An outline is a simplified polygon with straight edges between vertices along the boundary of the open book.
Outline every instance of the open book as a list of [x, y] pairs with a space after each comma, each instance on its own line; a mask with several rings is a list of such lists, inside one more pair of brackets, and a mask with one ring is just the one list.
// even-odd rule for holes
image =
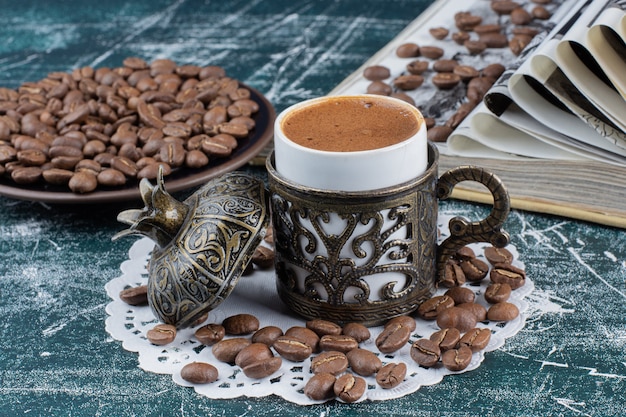
[[[428, 32], [431, 27], [446, 27], [455, 30], [455, 13], [467, 11], [483, 16], [483, 23], [508, 24], [506, 16], [490, 14], [484, 1], [477, 0], [461, 2], [440, 0], [436, 2], [391, 42], [336, 88], [331, 94], [364, 93], [369, 82], [363, 78], [363, 70], [372, 65], [383, 65], [391, 69], [392, 78], [405, 73], [405, 63], [394, 54], [397, 46], [404, 43], [435, 44], [445, 50], [444, 58], [455, 58], [459, 63], [481, 68], [493, 62], [501, 62], [507, 69], [485, 95], [483, 101], [458, 125], [445, 142], [439, 144], [441, 170], [464, 164], [475, 164], [490, 169], [502, 179], [510, 191], [513, 207], [591, 221], [626, 228], [626, 1], [592, 0], [566, 0], [552, 3], [551, 19], [533, 23], [539, 33], [520, 55], [515, 55], [507, 48], [486, 51], [478, 56], [469, 55], [450, 40], [434, 40]], [[444, 123], [466, 99], [457, 93], [418, 88], [408, 93], [425, 115]], [[473, 201], [489, 202], [490, 197], [486, 191], [470, 183], [457, 185], [454, 196]], [[519, 2], [528, 10], [536, 4]]]

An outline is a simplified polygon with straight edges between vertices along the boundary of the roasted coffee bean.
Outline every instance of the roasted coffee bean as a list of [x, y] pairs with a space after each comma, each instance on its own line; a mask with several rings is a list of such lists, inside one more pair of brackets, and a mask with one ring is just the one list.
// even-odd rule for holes
[[274, 266], [275, 253], [272, 249], [265, 246], [258, 246], [253, 253], [251, 257], [251, 262], [255, 265], [262, 269], [266, 269]]
[[488, 33], [498, 33], [502, 32], [503, 28], [501, 25], [497, 24], [480, 24], [482, 25], [475, 26], [473, 29], [474, 32], [480, 36], [480, 35]]
[[319, 336], [312, 330], [302, 326], [293, 326], [285, 331], [285, 336], [292, 337], [308, 345], [312, 348], [312, 352], [319, 352]]
[[495, 12], [500, 15], [505, 15], [510, 14], [514, 10], [520, 7], [520, 4], [514, 1], [506, 0], [492, 0], [491, 5], [491, 9]]
[[428, 368], [437, 364], [441, 355], [441, 352], [438, 344], [429, 339], [417, 339], [412, 345], [410, 351], [410, 355], [413, 360], [422, 367]]
[[146, 337], [152, 344], [160, 346], [169, 344], [174, 341], [177, 333], [177, 330], [175, 326], [168, 324], [161, 324], [156, 325], [151, 329], [146, 332]]
[[45, 181], [50, 184], [57, 185], [68, 185], [69, 181], [74, 174], [74, 172], [69, 170], [62, 169], [56, 168], [50, 168], [52, 169], [43, 170], [42, 175]]
[[439, 59], [443, 56], [444, 52], [442, 48], [434, 46], [424, 46], [420, 47], [420, 52], [421, 56], [435, 60]]
[[446, 291], [444, 295], [451, 297], [456, 305], [464, 303], [474, 302], [475, 298], [475, 293], [471, 289], [464, 287], [453, 287]]
[[406, 67], [407, 71], [412, 74], [416, 75], [420, 75], [427, 71], [429, 66], [429, 62], [424, 60], [415, 60], [410, 62], [406, 65]]
[[147, 290], [147, 285], [138, 285], [140, 286], [126, 288], [119, 293], [120, 300], [127, 304], [135, 306], [139, 306], [148, 305]]
[[367, 387], [367, 382], [361, 377], [355, 376], [352, 374], [348, 373], [338, 377], [334, 385], [334, 391], [336, 396], [343, 401], [347, 403], [355, 402], [363, 396]]
[[112, 168], [108, 168], [103, 170], [97, 174], [97, 180], [98, 184], [108, 187], [115, 187], [120, 186], [125, 184], [127, 180], [126, 176], [121, 172], [117, 170]]
[[484, 96], [492, 86], [496, 80], [493, 78], [484, 76], [482, 77], [476, 77], [469, 81], [466, 95], [469, 100], [474, 102], [478, 102], [482, 101]]
[[527, 36], [532, 39], [533, 38], [538, 34], [539, 34], [539, 30], [537, 28], [529, 26], [517, 26], [511, 29], [511, 33], [514, 35], [522, 35]]
[[111, 168], [113, 168], [121, 172], [128, 177], [136, 177], [138, 172], [137, 166], [136, 166], [135, 162], [125, 157], [116, 156], [111, 159], [110, 164]]
[[441, 361], [445, 368], [452, 371], [459, 371], [463, 370], [468, 367], [471, 362], [472, 358], [472, 352], [470, 348], [464, 346], [457, 349], [452, 349], [447, 351], [442, 354]]
[[533, 39], [527, 35], [514, 35], [509, 42], [509, 47], [513, 54], [517, 56], [521, 54], [521, 53], [531, 41]]
[[449, 30], [447, 28], [443, 27], [437, 27], [429, 29], [429, 33], [436, 39], [438, 40], [442, 40], [446, 38], [449, 34]]
[[461, 80], [459, 75], [451, 72], [441, 72], [434, 75], [431, 80], [434, 85], [438, 88], [442, 90], [448, 90], [453, 88], [458, 85]]
[[485, 44], [487, 48], [503, 48], [508, 46], [508, 39], [505, 33], [501, 33], [493, 32], [490, 32], [479, 35], [479, 41]]
[[243, 372], [247, 377], [255, 379], [261, 379], [270, 376], [280, 369], [282, 365], [282, 358], [273, 356], [257, 361], [253, 362], [242, 367]]
[[446, 142], [453, 130], [451, 127], [443, 125], [439, 126], [434, 126], [427, 130], [427, 139], [433, 142]]
[[476, 326], [477, 320], [473, 312], [461, 307], [451, 307], [441, 311], [437, 316], [437, 325], [442, 329], [452, 327], [457, 328], [462, 333], [467, 331]]
[[179, 167], [184, 165], [185, 159], [185, 155], [186, 151], [182, 145], [178, 143], [166, 142], [160, 150], [159, 155], [162, 162], [166, 163], [172, 167]]
[[373, 94], [389, 96], [392, 92], [392, 87], [388, 84], [384, 82], [380, 81], [373, 81], [368, 85], [367, 90], [366, 90], [368, 94]]
[[505, 248], [498, 248], [493, 246], [489, 246], [484, 249], [484, 255], [488, 262], [494, 265], [500, 263], [511, 263], [513, 260], [513, 256], [511, 252]]
[[477, 282], [485, 278], [489, 271], [489, 267], [487, 263], [477, 258], [473, 258], [471, 259], [462, 261], [460, 264], [461, 269], [462, 269], [466, 279], [472, 282]]
[[454, 69], [459, 65], [457, 61], [453, 59], [439, 59], [432, 63], [432, 69], [437, 72], [453, 72]]
[[238, 337], [236, 338], [224, 339], [212, 345], [212, 352], [214, 356], [217, 360], [225, 363], [234, 364], [237, 356], [240, 351], [252, 343], [250, 340], [242, 337]]
[[311, 359], [311, 371], [314, 373], [330, 373], [334, 375], [338, 375], [344, 372], [347, 368], [349, 364], [346, 356], [343, 352], [335, 351], [325, 351]]
[[385, 353], [392, 353], [400, 349], [407, 344], [411, 334], [410, 328], [397, 322], [385, 326], [381, 333], [377, 336], [375, 343], [380, 352]]
[[272, 352], [269, 347], [265, 344], [261, 343], [251, 343], [240, 350], [237, 354], [235, 358], [235, 365], [243, 368], [255, 362], [261, 361], [270, 358], [274, 356]]
[[410, 43], [406, 43], [399, 45], [396, 49], [396, 55], [401, 58], [405, 58], [416, 57], [420, 55], [420, 48], [417, 44], [408, 42]]
[[80, 194], [92, 192], [96, 189], [98, 184], [96, 175], [87, 171], [81, 171], [74, 174], [68, 183], [70, 189], [75, 193]]
[[461, 78], [461, 81], [467, 81], [480, 75], [479, 71], [473, 67], [468, 65], [458, 65], [454, 67], [453, 72]]
[[430, 117], [424, 117], [424, 122], [427, 128], [427, 129], [431, 129], [434, 127], [435, 127], [436, 122], [434, 118]]
[[170, 174], [172, 170], [168, 164], [160, 162], [147, 165], [143, 168], [137, 172], [137, 179], [144, 179], [142, 178], [151, 179], [156, 179], [158, 174], [159, 170], [162, 170], [164, 177]]
[[369, 376], [378, 372], [382, 367], [382, 362], [376, 354], [369, 350], [358, 348], [356, 348], [346, 353], [346, 356], [348, 360], [349, 366], [356, 374], [363, 376]]
[[258, 318], [253, 315], [245, 313], [240, 313], [228, 317], [223, 320], [222, 325], [225, 328], [226, 334], [233, 335], [242, 335], [249, 334], [253, 333], [259, 329], [259, 322]]
[[511, 294], [512, 290], [509, 284], [505, 283], [494, 283], [489, 285], [485, 291], [484, 296], [485, 300], [490, 303], [494, 304], [507, 301]]
[[438, 296], [435, 296], [423, 302], [418, 308], [417, 312], [420, 317], [426, 320], [432, 320], [436, 319], [440, 312], [446, 309], [450, 308], [454, 306], [454, 300], [450, 297], [446, 295], [442, 295]]
[[37, 149], [28, 149], [17, 152], [17, 160], [25, 166], [40, 166], [47, 162], [48, 158], [46, 154], [42, 151]]
[[457, 260], [448, 259], [444, 266], [444, 273], [440, 283], [444, 286], [449, 288], [458, 286], [462, 285], [466, 282], [465, 275]]
[[1, 145], [0, 148], [0, 164], [2, 164], [15, 160], [17, 157], [17, 153], [18, 151], [14, 148], [10, 146], [6, 145]]
[[388, 67], [380, 65], [373, 65], [365, 68], [363, 74], [364, 78], [371, 81], [380, 81], [386, 79], [390, 77], [390, 71]]
[[490, 280], [495, 283], [506, 283], [514, 290], [523, 286], [525, 282], [526, 275], [524, 270], [520, 268], [514, 266], [508, 263], [496, 263], [493, 267], [490, 273]]
[[466, 346], [470, 348], [473, 352], [477, 352], [486, 348], [490, 340], [491, 336], [491, 331], [486, 328], [474, 328], [465, 333], [459, 342], [459, 347]]
[[222, 325], [215, 323], [209, 323], [197, 329], [194, 334], [195, 337], [198, 341], [206, 346], [212, 346], [218, 342], [224, 339], [225, 335], [225, 329]]
[[412, 105], [415, 105], [415, 102], [413, 98], [407, 94], [402, 92], [394, 92], [389, 96], [391, 97], [399, 99], [404, 101]]
[[339, 351], [345, 353], [358, 347], [358, 343], [355, 339], [350, 336], [342, 335], [327, 334], [321, 337], [319, 341], [319, 346], [320, 350], [325, 351]]
[[542, 6], [536, 6], [531, 10], [531, 14], [533, 18], [541, 20], [546, 20], [550, 19], [551, 15], [550, 11], [544, 7]]
[[464, 309], [472, 313], [478, 322], [486, 320], [486, 316], [487, 312], [486, 308], [480, 304], [473, 302], [468, 303], [463, 303], [458, 305], [457, 307]]
[[459, 45], [464, 45], [464, 43], [470, 39], [470, 34], [464, 31], [460, 31], [452, 34], [452, 37], [453, 41]]
[[229, 146], [221, 142], [223, 141], [213, 139], [213, 137], [207, 137], [206, 139], [202, 140], [201, 145], [202, 151], [211, 157], [224, 158], [230, 156], [232, 153], [232, 148]]
[[512, 24], [519, 25], [526, 25], [533, 21], [533, 17], [527, 10], [522, 7], [517, 7], [511, 11], [510, 16], [510, 20]]
[[293, 337], [284, 335], [277, 338], [274, 342], [272, 346], [283, 358], [295, 362], [301, 362], [311, 356], [312, 352], [311, 346]]
[[384, 389], [389, 389], [393, 388], [397, 386], [404, 381], [404, 379], [406, 376], [407, 368], [405, 363], [401, 362], [399, 363], [389, 363], [384, 366], [377, 372], [376, 377], [376, 383]]
[[255, 332], [252, 336], [251, 341], [254, 343], [263, 343], [271, 347], [278, 338], [278, 337], [283, 336], [283, 330], [276, 326], [265, 326]]
[[479, 26], [482, 22], [482, 17], [477, 15], [473, 15], [469, 12], [460, 12], [454, 15], [456, 25], [459, 30], [464, 31], [472, 31], [474, 27]]
[[362, 324], [358, 323], [348, 323], [343, 326], [342, 330], [342, 334], [353, 337], [359, 343], [363, 342], [367, 340], [372, 336], [368, 328]]
[[184, 165], [189, 168], [196, 169], [204, 167], [209, 164], [209, 159], [207, 155], [203, 152], [199, 150], [191, 150], [186, 153]]
[[505, 69], [504, 65], [497, 63], [493, 63], [483, 68], [481, 72], [482, 76], [490, 79], [495, 80], [499, 78], [505, 70]]
[[465, 102], [460, 105], [457, 109], [455, 113], [444, 123], [453, 129], [459, 126], [462, 121], [467, 117], [476, 106], [476, 102]]
[[330, 399], [335, 396], [334, 389], [334, 385], [336, 381], [335, 375], [328, 373], [316, 373], [306, 383], [303, 391], [306, 396], [315, 401], [321, 401]]
[[214, 382], [218, 379], [219, 373], [217, 369], [212, 364], [201, 362], [193, 362], [184, 366], [181, 370], [181, 378], [186, 381], [195, 384], [205, 384]]
[[385, 327], [398, 325], [406, 327], [412, 332], [415, 331], [417, 325], [414, 318], [407, 315], [402, 315], [390, 319], [390, 320], [385, 323]]
[[471, 55], [478, 55], [482, 53], [487, 47], [487, 46], [483, 41], [470, 39], [466, 41], [463, 44], [467, 50]]
[[438, 345], [441, 351], [449, 350], [455, 348], [461, 338], [461, 332], [456, 328], [444, 328], [440, 330], [435, 332], [431, 335], [429, 339]]
[[424, 77], [420, 75], [408, 74], [406, 75], [401, 75], [395, 78], [393, 82], [394, 86], [402, 90], [413, 90], [421, 86], [424, 81]]
[[306, 322], [305, 327], [313, 331], [320, 337], [327, 335], [340, 335], [342, 332], [342, 327], [335, 323], [327, 320], [319, 319], [314, 319]]
[[516, 305], [509, 302], [502, 302], [493, 305], [488, 309], [487, 314], [487, 319], [494, 321], [509, 321], [513, 320], [519, 316], [519, 310]]

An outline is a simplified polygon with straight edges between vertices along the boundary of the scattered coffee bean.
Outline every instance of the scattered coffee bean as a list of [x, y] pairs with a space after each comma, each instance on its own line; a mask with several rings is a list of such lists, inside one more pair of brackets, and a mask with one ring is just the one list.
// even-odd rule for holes
[[436, 343], [439, 347], [441, 351], [449, 350], [455, 348], [461, 338], [461, 334], [459, 330], [455, 328], [444, 328], [440, 330], [435, 332], [430, 336], [430, 340]]
[[507, 47], [509, 42], [506, 34], [502, 33], [493, 32], [490, 32], [479, 35], [479, 41], [484, 43], [487, 48], [502, 48]]
[[446, 142], [453, 130], [451, 127], [443, 125], [439, 126], [434, 126], [427, 130], [427, 139], [433, 142]]
[[441, 72], [434, 75], [431, 80], [434, 85], [438, 88], [442, 90], [446, 90], [451, 89], [458, 85], [461, 80], [459, 75], [451, 72], [447, 72], [445, 73]]
[[432, 69], [437, 72], [453, 72], [454, 69], [459, 65], [457, 61], [453, 59], [439, 59], [434, 62], [433, 61]]
[[526, 25], [532, 22], [533, 17], [527, 10], [522, 7], [517, 7], [511, 11], [510, 16], [511, 23], [518, 25]]
[[373, 65], [364, 69], [363, 75], [367, 80], [374, 81], [381, 81], [390, 77], [390, 72], [389, 68], [381, 65]]
[[495, 80], [499, 78], [505, 70], [505, 69], [504, 65], [498, 63], [494, 63], [485, 67], [481, 72], [482, 76], [491, 79]]
[[437, 27], [429, 29], [429, 33], [436, 39], [438, 40], [442, 40], [446, 38], [448, 36], [449, 32], [448, 28], [442, 27]]
[[319, 341], [319, 348], [324, 351], [339, 351], [345, 353], [358, 347], [358, 343], [355, 339], [350, 336], [342, 335], [327, 334], [321, 337]]
[[442, 48], [434, 46], [424, 46], [420, 47], [420, 52], [421, 56], [435, 60], [439, 59], [443, 56], [444, 52]]
[[472, 353], [471, 349], [466, 346], [463, 346], [457, 349], [452, 349], [447, 351], [443, 353], [441, 359], [443, 364], [446, 369], [453, 371], [459, 371], [463, 370], [467, 368], [471, 362], [472, 357]]
[[365, 326], [359, 323], [348, 323], [343, 326], [342, 330], [342, 334], [352, 337], [360, 343], [368, 340], [371, 336], [369, 329]]
[[253, 343], [248, 339], [240, 337], [236, 337], [238, 338], [224, 339], [216, 343], [212, 347], [212, 352], [214, 356], [218, 361], [231, 364], [234, 364], [238, 353], [247, 346]]
[[460, 12], [456, 13], [454, 17], [457, 28], [462, 31], [472, 31], [474, 27], [479, 26], [482, 22], [482, 16], [474, 15], [469, 12]]
[[492, 0], [491, 5], [491, 9], [495, 12], [500, 15], [508, 15], [514, 10], [520, 7], [520, 4], [514, 1], [506, 0]]
[[311, 360], [311, 371], [314, 373], [330, 373], [334, 375], [338, 375], [344, 372], [347, 368], [349, 364], [347, 357], [344, 353], [336, 351], [328, 351], [320, 353]]
[[277, 338], [274, 342], [272, 346], [283, 358], [295, 362], [301, 362], [311, 356], [312, 352], [311, 346], [293, 337], [284, 335]]
[[509, 302], [502, 302], [493, 305], [488, 309], [487, 314], [487, 319], [495, 321], [509, 321], [513, 320], [519, 316], [519, 310], [516, 305]]
[[458, 65], [454, 67], [453, 72], [461, 78], [461, 81], [468, 81], [480, 75], [479, 71], [473, 67], [468, 65]]
[[375, 341], [376, 345], [381, 353], [391, 353], [400, 349], [407, 344], [411, 334], [410, 328], [398, 322], [388, 325], [386, 325]]
[[531, 10], [531, 14], [533, 18], [541, 20], [548, 20], [552, 16], [549, 10], [542, 6], [536, 6]]
[[377, 372], [376, 377], [376, 383], [384, 389], [389, 389], [393, 388], [397, 386], [404, 381], [404, 379], [406, 376], [407, 368], [405, 363], [401, 362], [399, 363], [389, 363], [384, 366]]
[[436, 319], [440, 312], [446, 309], [450, 308], [454, 306], [454, 300], [450, 297], [446, 295], [438, 295], [440, 296], [435, 296], [423, 302], [418, 308], [417, 312], [420, 317], [426, 320], [432, 320]]
[[410, 62], [406, 65], [406, 67], [407, 71], [412, 74], [416, 75], [420, 75], [427, 71], [429, 66], [429, 62], [425, 60], [415, 60]]
[[218, 370], [212, 364], [201, 362], [193, 362], [186, 365], [182, 368], [180, 373], [183, 380], [195, 384], [205, 384], [215, 382], [218, 378]]
[[268, 358], [267, 358], [250, 363], [242, 367], [243, 372], [247, 377], [255, 379], [260, 379], [265, 378], [273, 374], [281, 368], [282, 364], [282, 358], [273, 356]]
[[336, 396], [343, 401], [347, 403], [353, 403], [362, 397], [367, 387], [367, 382], [361, 377], [355, 376], [352, 374], [348, 373], [338, 377], [334, 385], [334, 391]]
[[420, 48], [417, 44], [408, 42], [410, 43], [406, 43], [399, 45], [396, 49], [396, 55], [401, 58], [407, 58], [420, 56]]
[[444, 286], [449, 288], [458, 286], [463, 285], [466, 281], [465, 275], [457, 260], [448, 259], [444, 266], [444, 272], [443, 277], [440, 282]]
[[490, 303], [494, 304], [507, 301], [511, 294], [512, 290], [509, 284], [503, 283], [493, 283], [487, 287], [484, 296], [485, 300]]
[[177, 333], [177, 330], [175, 326], [168, 324], [157, 324], [151, 329], [147, 331], [146, 336], [149, 341], [153, 344], [159, 346], [166, 345], [174, 341]]
[[413, 317], [406, 315], [403, 315], [392, 318], [385, 323], [385, 327], [390, 326], [396, 325], [400, 325], [408, 328], [411, 332], [415, 331], [417, 325], [415, 320]]
[[513, 54], [517, 56], [521, 54], [521, 53], [531, 41], [533, 39], [527, 35], [514, 35], [509, 42], [509, 47]]
[[482, 53], [487, 47], [487, 46], [483, 41], [470, 39], [466, 41], [465, 41], [463, 45], [464, 45], [468, 52], [472, 55], [478, 55]]
[[480, 35], [488, 33], [498, 33], [502, 32], [503, 28], [500, 24], [480, 24], [482, 25], [475, 26], [473, 29], [474, 32], [480, 36]]
[[272, 249], [265, 246], [259, 245], [255, 250], [251, 258], [251, 262], [255, 265], [262, 269], [266, 269], [270, 268], [274, 266], [275, 253]]
[[283, 336], [283, 330], [276, 326], [266, 326], [256, 331], [252, 336], [250, 340], [254, 343], [263, 343], [271, 347], [277, 339], [278, 337]]
[[376, 354], [366, 349], [356, 348], [346, 353], [346, 356], [348, 360], [349, 366], [356, 374], [363, 376], [369, 376], [378, 372], [382, 367], [382, 362]]
[[441, 355], [441, 351], [438, 344], [429, 339], [417, 339], [412, 345], [410, 351], [410, 355], [413, 360], [422, 367], [429, 368], [437, 364]]
[[526, 274], [524, 270], [507, 263], [496, 263], [493, 267], [490, 273], [490, 280], [495, 283], [506, 283], [514, 290], [522, 287], [525, 283]]
[[470, 348], [473, 352], [477, 352], [486, 348], [490, 340], [491, 336], [491, 331], [486, 328], [474, 328], [465, 333], [459, 341], [459, 347], [466, 346]]
[[424, 81], [424, 77], [420, 75], [409, 74], [405, 75], [401, 75], [395, 78], [393, 82], [394, 86], [399, 89], [404, 90], [413, 90], [421, 86]]
[[226, 334], [233, 335], [242, 335], [254, 333], [255, 331], [259, 329], [259, 320], [254, 316], [250, 314], [242, 313], [228, 317], [222, 321], [222, 326], [225, 328]]
[[391, 94], [392, 92], [392, 87], [384, 82], [380, 81], [372, 81], [367, 88], [367, 93], [370, 94], [384, 95], [387, 96]]
[[320, 338], [314, 331], [308, 328], [301, 326], [293, 326], [285, 331], [285, 336], [292, 337], [310, 346], [314, 353], [319, 351], [319, 342]]
[[458, 305], [459, 308], [464, 309], [472, 313], [475, 318], [477, 322], [486, 321], [487, 309], [483, 306], [475, 302], [471, 302], [469, 303], [463, 303]]
[[475, 327], [477, 323], [477, 320], [473, 312], [461, 307], [451, 307], [441, 311], [437, 316], [437, 325], [442, 329], [452, 327], [457, 328], [462, 333], [463, 333]]
[[489, 271], [489, 267], [487, 263], [477, 258], [474, 258], [460, 262], [460, 266], [467, 280], [473, 282], [477, 282], [485, 278]]
[[505, 248], [500, 248], [489, 246], [484, 249], [484, 255], [488, 262], [494, 265], [498, 263], [511, 263], [513, 259], [512, 253]]
[[315, 373], [306, 383], [304, 389], [304, 394], [311, 399], [315, 401], [324, 401], [335, 397], [334, 388], [336, 377], [330, 373]]
[[451, 297], [456, 305], [464, 303], [474, 302], [475, 298], [475, 293], [470, 288], [464, 287], [453, 287], [446, 291], [444, 295]]
[[474, 102], [478, 102], [482, 101], [484, 96], [492, 86], [495, 82], [495, 78], [488, 77], [482, 76], [484, 77], [476, 77], [469, 81], [467, 89], [466, 95], [469, 100]]
[[222, 325], [214, 323], [210, 323], [199, 328], [195, 331], [194, 335], [197, 340], [201, 343], [207, 346], [212, 346], [223, 339], [225, 335], [225, 329]]
[[235, 358], [235, 365], [243, 368], [255, 362], [261, 361], [270, 358], [274, 356], [272, 352], [269, 347], [265, 344], [261, 343], [251, 343], [240, 350], [237, 354]]
[[464, 31], [460, 31], [452, 34], [452, 37], [453, 41], [459, 45], [464, 45], [464, 43], [470, 39], [470, 34]]
[[137, 306], [141, 306], [148, 305], [147, 289], [147, 285], [138, 285], [140, 286], [126, 288], [119, 293], [120, 299], [124, 302], [130, 305]]

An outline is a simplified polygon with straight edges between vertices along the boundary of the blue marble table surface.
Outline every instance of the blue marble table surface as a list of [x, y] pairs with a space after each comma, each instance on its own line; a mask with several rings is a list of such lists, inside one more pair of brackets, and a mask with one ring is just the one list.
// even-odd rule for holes
[[[257, 399], [211, 400], [173, 383], [170, 376], [148, 373], [138, 368], [136, 353], [128, 352], [105, 332], [107, 295], [103, 286], [120, 273], [120, 263], [126, 259], [133, 239], [111, 242], [111, 237], [124, 227], [115, 220], [118, 212], [127, 207], [124, 203], [86, 206], [54, 205], [0, 198], [0, 416], [374, 416], [626, 416], [626, 236], [623, 230], [516, 210], [512, 212], [505, 225], [536, 288], [529, 298], [526, 327], [497, 351], [489, 352], [478, 370], [443, 378], [442, 382], [397, 400], [349, 405], [334, 402], [313, 406], [298, 406], [275, 397]], [[429, 5], [430, 1], [410, 0], [232, 0], [36, 1], [0, 1], [0, 86], [15, 88], [24, 82], [39, 80], [51, 71], [69, 71], [80, 66], [120, 66], [124, 57], [171, 58], [179, 63], [223, 65], [228, 74], [261, 91], [279, 111], [300, 100], [324, 95], [394, 37]], [[485, 216], [489, 207], [460, 201], [443, 201], [440, 210], [474, 219]]]

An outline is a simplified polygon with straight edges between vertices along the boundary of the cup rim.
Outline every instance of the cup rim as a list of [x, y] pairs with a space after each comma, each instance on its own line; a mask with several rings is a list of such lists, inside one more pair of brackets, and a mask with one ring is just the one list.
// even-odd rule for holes
[[[322, 96], [302, 101], [291, 105], [279, 113], [274, 122], [274, 136], [280, 136], [286, 144], [300, 151], [321, 155], [328, 157], [344, 157], [346, 153], [355, 156], [391, 151], [406, 146], [406, 143], [422, 131], [426, 129], [424, 117], [416, 107], [407, 102], [394, 97], [369, 94], [344, 94], [340, 95], [330, 95]], [[392, 102], [401, 106], [412, 112], [419, 120], [419, 127], [416, 133], [397, 143], [379, 148], [357, 151], [329, 151], [316, 149], [303, 146], [295, 142], [282, 132], [281, 127], [282, 120], [290, 113], [294, 110], [312, 105], [332, 98], [349, 99], [367, 98]]]

